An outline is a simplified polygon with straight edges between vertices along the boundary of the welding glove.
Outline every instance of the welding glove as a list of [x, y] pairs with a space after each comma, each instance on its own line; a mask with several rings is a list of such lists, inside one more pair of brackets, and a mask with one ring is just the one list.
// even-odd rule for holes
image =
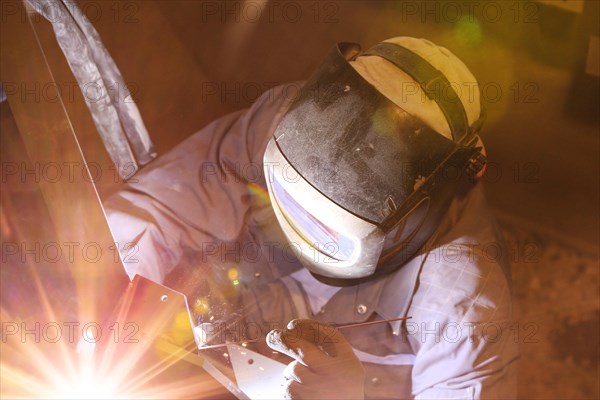
[[286, 329], [276, 329], [269, 332], [266, 339], [268, 346], [295, 359], [286, 368], [284, 373], [285, 397], [291, 399], [364, 399], [364, 368], [354, 353], [352, 348], [337, 328], [313, 320], [303, 319], [295, 319], [288, 324]]

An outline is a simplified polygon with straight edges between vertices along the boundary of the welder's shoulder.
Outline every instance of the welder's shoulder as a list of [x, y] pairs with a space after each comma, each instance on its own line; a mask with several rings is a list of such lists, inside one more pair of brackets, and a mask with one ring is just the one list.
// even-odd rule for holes
[[246, 148], [251, 151], [250, 158], [254, 161], [260, 163], [268, 142], [274, 133], [281, 119], [293, 102], [300, 94], [305, 81], [298, 81], [279, 85], [268, 89], [257, 99], [240, 120], [241, 124], [241, 129], [245, 132], [246, 144]]
[[306, 81], [295, 81], [271, 87], [264, 91], [251, 106], [249, 111], [254, 114], [263, 113], [268, 113], [270, 114], [278, 112], [283, 107], [285, 111], [290, 104], [299, 97]]
[[458, 200], [452, 205], [448, 216], [442, 226], [434, 245], [426, 255], [419, 276], [419, 286], [412, 301], [413, 313], [423, 315], [424, 320], [433, 318], [439, 321], [460, 322], [510, 321], [512, 312], [510, 282], [510, 255], [501, 233], [492, 215], [487, 208], [481, 185], [477, 184], [464, 198]]
[[249, 108], [231, 113], [216, 119], [195, 133], [158, 159], [152, 169], [180, 168], [183, 163], [203, 161], [216, 163], [222, 161], [233, 163], [244, 166], [249, 163], [260, 164], [269, 139], [271, 138], [279, 122], [291, 104], [298, 96], [303, 85], [302, 81], [283, 84], [269, 88], [259, 96]]
[[217, 162], [226, 158], [239, 163], [248, 162], [261, 162], [263, 153], [269, 138], [271, 137], [281, 118], [291, 103], [298, 95], [303, 85], [302, 81], [283, 84], [269, 88], [259, 96], [249, 108], [233, 112], [216, 119], [177, 145], [168, 152], [162, 155], [144, 170], [167, 169], [173, 165], [179, 167], [189, 161], [196, 163], [200, 160]]

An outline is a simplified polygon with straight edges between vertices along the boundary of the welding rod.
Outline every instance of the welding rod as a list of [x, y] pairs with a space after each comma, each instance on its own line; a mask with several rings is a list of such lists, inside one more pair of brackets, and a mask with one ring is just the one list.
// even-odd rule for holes
[[[368, 322], [348, 324], [330, 324], [330, 326], [340, 329], [351, 328], [363, 326], [378, 324], [382, 323], [398, 321], [411, 319], [410, 315], [409, 317], [401, 317], [392, 319], [372, 321]], [[200, 347], [199, 350], [217, 348], [224, 347], [232, 343], [224, 343], [226, 344], [213, 345]], [[251, 339], [253, 340], [244, 341], [243, 344], [255, 342], [263, 339]]]
[[351, 328], [355, 327], [371, 325], [375, 324], [405, 320], [412, 318], [412, 317], [408, 316], [410, 317], [402, 317], [391, 319], [366, 322], [361, 323], [345, 324], [337, 325], [339, 324], [332, 324], [331, 326], [335, 327], [339, 329]]

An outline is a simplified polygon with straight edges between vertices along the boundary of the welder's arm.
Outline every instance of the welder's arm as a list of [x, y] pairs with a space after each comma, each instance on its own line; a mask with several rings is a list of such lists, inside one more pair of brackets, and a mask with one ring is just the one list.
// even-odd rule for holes
[[429, 334], [431, 338], [421, 339], [426, 344], [418, 351], [413, 371], [413, 393], [416, 399], [515, 399], [517, 347], [512, 330], [514, 326], [508, 321], [491, 321], [484, 323], [462, 323], [464, 331], [459, 334], [454, 328], [442, 329], [437, 339], [433, 328]]
[[162, 284], [166, 275], [179, 264], [185, 250], [202, 254], [207, 247], [223, 242], [235, 240], [241, 231], [249, 205], [249, 192], [248, 185], [255, 177], [257, 171], [262, 171], [262, 156], [285, 97], [286, 85], [272, 89], [259, 98], [250, 109], [230, 114], [218, 119], [155, 160], [132, 178], [123, 188], [106, 200], [105, 207], [110, 227], [121, 251], [128, 274], [132, 276], [137, 273]]
[[270, 332], [266, 339], [268, 346], [295, 359], [287, 367], [285, 371], [285, 397], [291, 399], [364, 399], [364, 370], [362, 364], [355, 355], [352, 348], [337, 328], [312, 320], [300, 319], [291, 321], [285, 329], [276, 329]]
[[109, 225], [119, 246], [126, 270], [130, 277], [139, 274], [159, 283], [180, 263], [185, 249], [201, 253], [205, 247], [219, 240], [234, 240], [240, 231], [244, 215], [248, 207], [243, 198], [247, 191], [243, 182], [224, 179], [219, 173], [224, 163], [233, 162], [239, 156], [238, 162], [248, 162], [245, 149], [239, 149], [241, 143], [245, 143], [245, 133], [239, 125], [245, 116], [241, 112], [225, 116], [195, 134], [136, 174], [125, 186], [106, 201], [105, 206]]
[[[510, 399], [516, 397], [516, 367], [518, 356], [518, 343], [513, 330], [511, 293], [508, 279], [503, 271], [502, 264], [482, 254], [481, 245], [457, 258], [463, 262], [450, 262], [449, 258], [441, 258], [436, 262], [424, 262], [420, 276], [420, 286], [413, 298], [409, 313], [413, 317], [407, 324], [407, 330], [412, 331], [408, 339], [416, 355], [412, 371], [412, 392], [416, 399]], [[490, 229], [488, 225], [482, 224], [479, 229]], [[457, 251], [464, 251], [464, 247], [456, 246]], [[452, 269], [454, 273], [440, 273]]]

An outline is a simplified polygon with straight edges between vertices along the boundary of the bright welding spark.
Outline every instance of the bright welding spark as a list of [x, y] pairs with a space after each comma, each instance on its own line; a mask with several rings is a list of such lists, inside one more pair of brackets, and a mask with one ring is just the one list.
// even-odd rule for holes
[[[213, 395], [221, 389], [206, 383], [208, 379], [197, 375], [189, 375], [164, 383], [161, 374], [181, 360], [182, 355], [174, 352], [161, 353], [146, 364], [140, 362], [145, 354], [159, 354], [153, 342], [146, 342], [142, 340], [121, 352], [110, 352], [98, 351], [93, 343], [88, 343], [98, 334], [90, 331], [84, 331], [80, 328], [74, 341], [68, 340], [65, 332], [61, 340], [52, 342], [48, 340], [38, 340], [31, 335], [24, 340], [18, 333], [7, 337], [3, 333], [0, 372], [2, 390], [0, 397], [8, 398], [98, 399], [175, 398], [199, 397], [203, 394]], [[40, 312], [36, 317], [38, 321], [59, 321], [58, 313], [53, 310], [44, 285], [53, 285], [46, 279], [43, 284], [37, 271], [33, 267], [30, 275], [35, 287], [35, 294], [40, 301], [38, 305]], [[81, 311], [94, 309], [95, 304], [80, 304], [80, 321], [100, 320]], [[0, 310], [0, 317], [3, 321], [17, 321], [21, 323], [20, 319], [10, 313], [4, 306]], [[108, 340], [112, 332], [104, 331], [104, 339]], [[126, 302], [126, 308], [131, 307], [132, 302]], [[175, 326], [182, 319], [176, 317]], [[93, 296], [85, 297], [93, 302]]]
[[237, 269], [235, 268], [231, 268], [227, 271], [227, 275], [230, 280], [233, 281], [237, 280], [239, 276], [239, 273]]
[[104, 382], [97, 382], [92, 377], [79, 382], [74, 382], [72, 386], [68, 386], [64, 388], [61, 388], [58, 394], [55, 398], [68, 399], [112, 399], [116, 398], [110, 389], [106, 387]]

